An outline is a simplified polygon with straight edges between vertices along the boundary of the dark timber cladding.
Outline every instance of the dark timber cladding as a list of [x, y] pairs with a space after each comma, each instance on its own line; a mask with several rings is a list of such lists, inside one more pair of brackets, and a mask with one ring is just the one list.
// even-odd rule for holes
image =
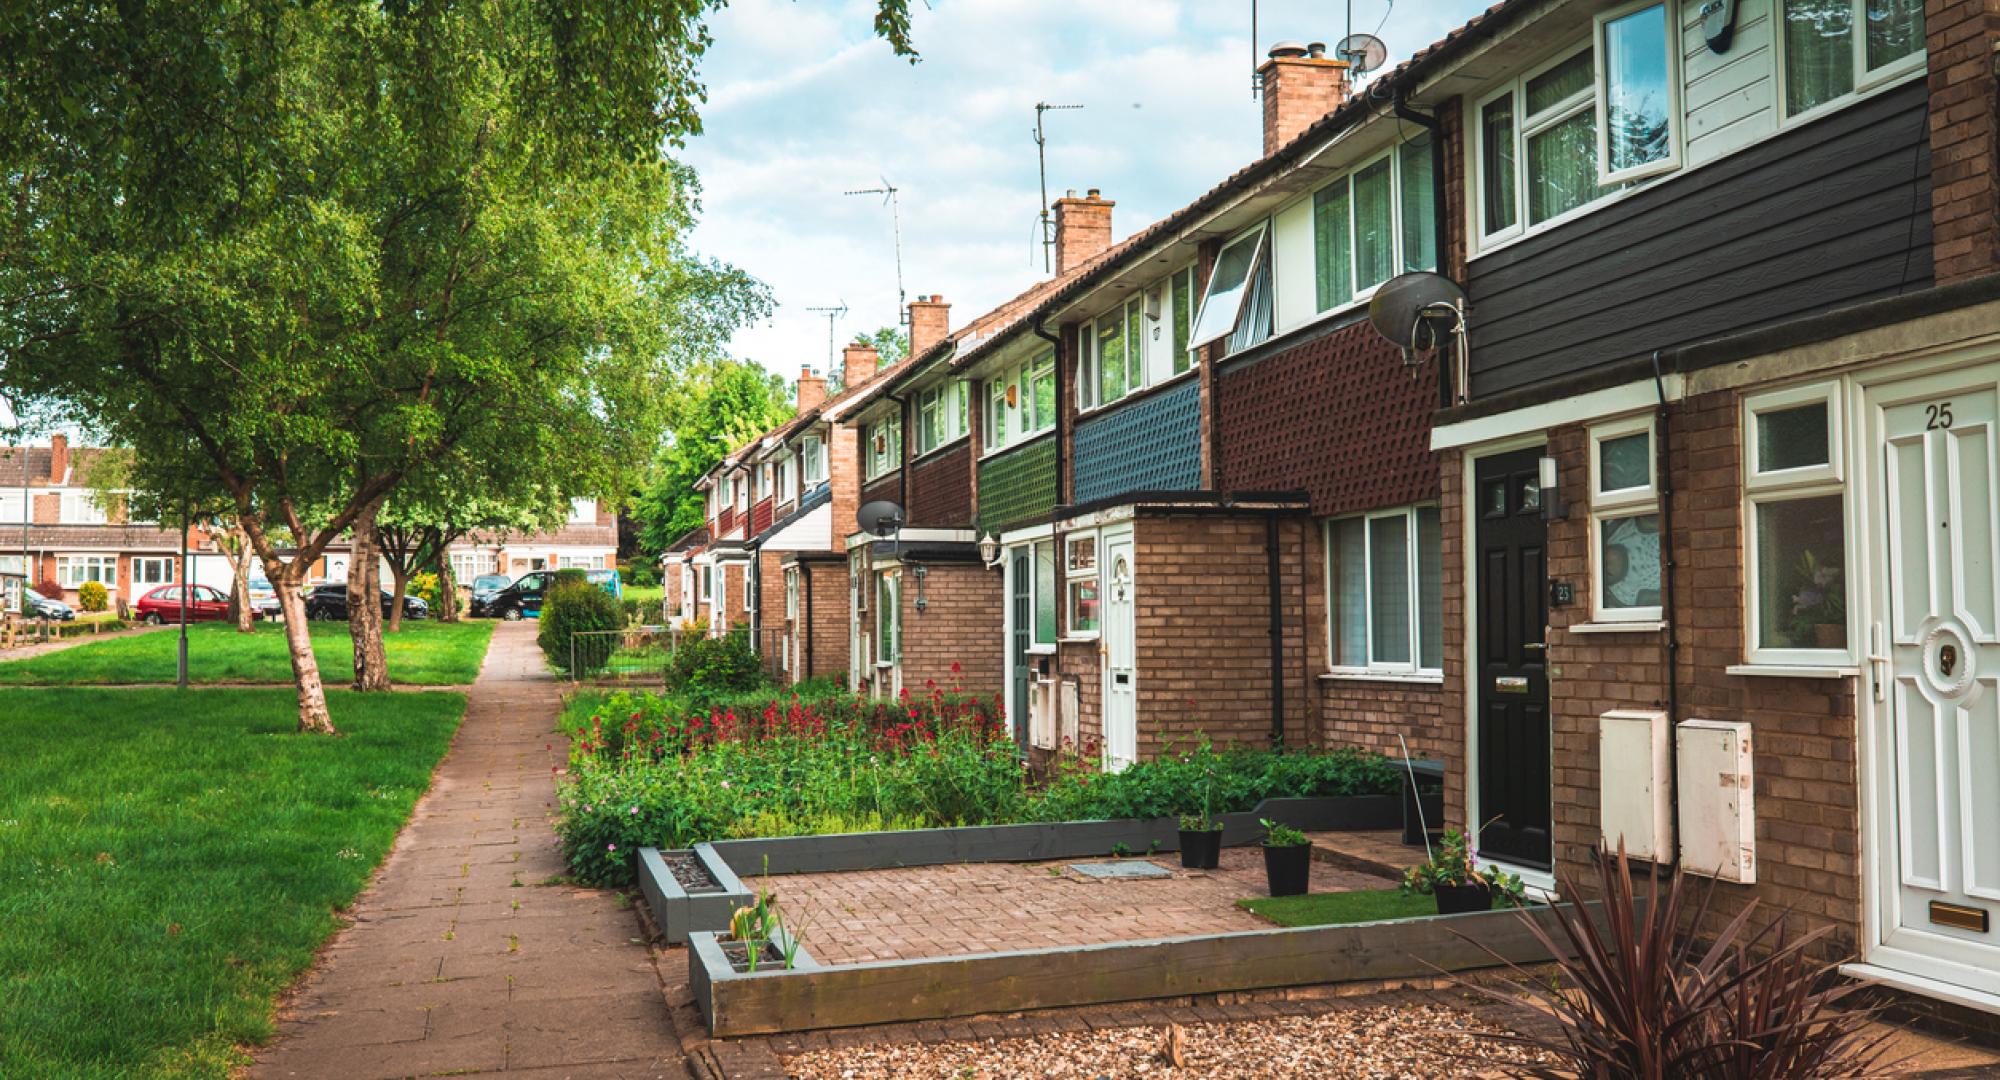
[[1134, 491], [1192, 490], [1201, 487], [1200, 385], [1190, 373], [1180, 381], [1077, 422], [1074, 440], [1074, 500], [1084, 504]]
[[1436, 364], [1406, 367], [1400, 352], [1364, 322], [1306, 332], [1298, 340], [1281, 340], [1240, 360], [1225, 361], [1215, 380], [1217, 489], [1228, 491], [1305, 491], [1314, 515], [1330, 515], [1435, 500], [1439, 492], [1439, 465], [1429, 446], [1431, 413], [1437, 400]]
[[1740, 153], [1669, 178], [1624, 200], [1469, 263], [1474, 398], [1780, 320], [1927, 287], [1932, 282], [1930, 173], [1926, 85], [1919, 79], [1777, 136]]
[[910, 465], [908, 518], [911, 525], [921, 527], [966, 527], [972, 523], [971, 449], [969, 440], [961, 440], [954, 445], [921, 458]]

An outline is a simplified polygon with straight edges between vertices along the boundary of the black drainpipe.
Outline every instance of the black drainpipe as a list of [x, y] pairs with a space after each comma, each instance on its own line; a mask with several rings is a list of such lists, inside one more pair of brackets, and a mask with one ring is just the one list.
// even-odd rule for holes
[[1674, 868], [1678, 863], [1678, 747], [1677, 743], [1678, 701], [1677, 678], [1679, 644], [1675, 600], [1676, 562], [1674, 553], [1673, 506], [1674, 490], [1671, 469], [1671, 415], [1660, 364], [1662, 351], [1655, 349], [1651, 355], [1658, 403], [1656, 461], [1660, 487], [1660, 541], [1662, 548], [1662, 617], [1665, 623], [1666, 679], [1665, 710], [1669, 726], [1667, 783], [1676, 826], [1674, 848], [1666, 853], [1660, 865]]
[[1071, 501], [1067, 483], [1067, 458], [1065, 445], [1068, 431], [1068, 387], [1063, 345], [1060, 335], [1052, 334], [1045, 329], [1042, 315], [1036, 315], [1031, 328], [1036, 336], [1051, 343], [1054, 349], [1054, 373], [1057, 402], [1055, 437], [1057, 442], [1056, 465], [1057, 502], [1062, 505]]
[[804, 623], [806, 630], [802, 637], [802, 655], [804, 677], [811, 680], [816, 674], [813, 664], [813, 621], [811, 575], [810, 564], [802, 559], [798, 564], [801, 580], [801, 588], [804, 593], [803, 601]]
[[1281, 583], [1278, 526], [1278, 510], [1265, 511], [1268, 598], [1269, 602], [1269, 628], [1271, 663], [1270, 691], [1272, 703], [1272, 720], [1271, 743], [1274, 748], [1284, 746], [1285, 696], [1283, 662], [1283, 622], [1281, 604]]
[[[1399, 87], [1393, 100], [1393, 112], [1399, 118], [1425, 128], [1431, 137], [1434, 211], [1438, 272], [1443, 274], [1446, 264], [1446, 254], [1449, 249], [1449, 224], [1444, 137], [1441, 123], [1435, 116], [1417, 112], [1408, 105], [1406, 87]], [[1439, 350], [1439, 404], [1442, 409], [1454, 405], [1451, 374], [1451, 362], [1445, 358], [1445, 350]]]

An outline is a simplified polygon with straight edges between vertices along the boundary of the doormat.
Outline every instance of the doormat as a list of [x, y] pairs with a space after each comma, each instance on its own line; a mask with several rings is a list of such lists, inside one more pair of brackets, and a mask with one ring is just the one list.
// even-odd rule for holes
[[1124, 879], [1169, 878], [1173, 876], [1169, 870], [1147, 861], [1132, 860], [1110, 862], [1069, 864], [1068, 869], [1089, 877], [1101, 879]]

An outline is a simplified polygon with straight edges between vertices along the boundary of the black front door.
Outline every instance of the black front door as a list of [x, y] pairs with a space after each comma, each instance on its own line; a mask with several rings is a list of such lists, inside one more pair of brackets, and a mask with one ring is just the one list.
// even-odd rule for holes
[[1483, 854], [1526, 866], [1551, 867], [1551, 735], [1544, 644], [1546, 617], [1546, 528], [1540, 512], [1539, 462], [1544, 450], [1533, 448], [1476, 460], [1472, 498], [1476, 559], [1475, 697], [1478, 716], [1477, 846]]

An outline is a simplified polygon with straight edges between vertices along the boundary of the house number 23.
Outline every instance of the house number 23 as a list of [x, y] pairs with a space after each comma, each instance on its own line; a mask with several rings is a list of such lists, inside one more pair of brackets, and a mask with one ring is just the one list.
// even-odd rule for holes
[[1937, 430], [1951, 428], [1953, 421], [1953, 416], [1951, 410], [1951, 402], [1947, 401], [1926, 405], [1926, 430]]

